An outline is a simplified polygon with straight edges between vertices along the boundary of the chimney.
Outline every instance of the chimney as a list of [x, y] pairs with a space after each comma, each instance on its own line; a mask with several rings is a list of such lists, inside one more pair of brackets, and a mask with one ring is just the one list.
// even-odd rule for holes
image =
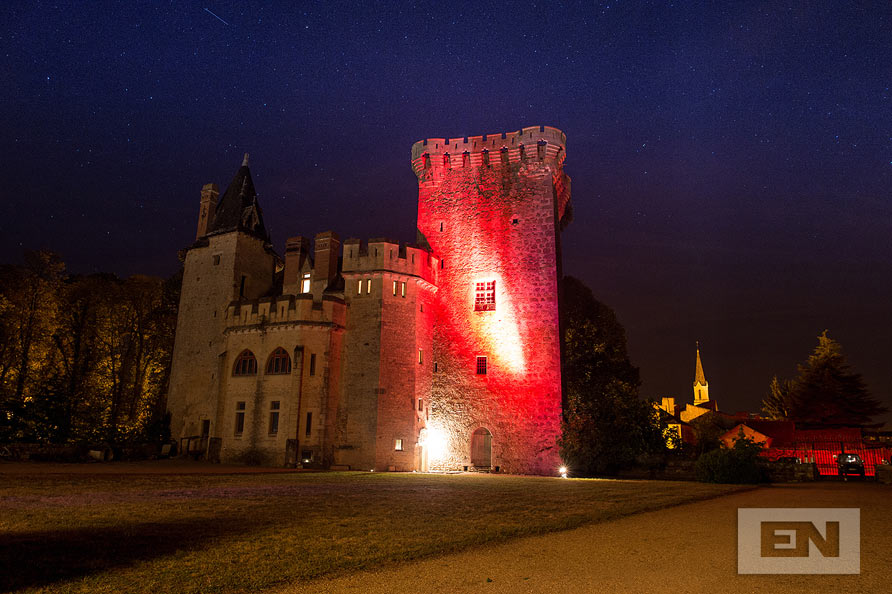
[[309, 255], [309, 241], [305, 238], [301, 236], [291, 237], [286, 241], [284, 274], [283, 279], [283, 290], [287, 293], [302, 293], [300, 285], [301, 277], [301, 272]]
[[212, 183], [208, 183], [203, 186], [201, 191], [200, 208], [196, 237], [198, 239], [206, 235], [209, 228], [213, 220], [219, 194], [219, 190], [216, 184]]
[[338, 259], [340, 251], [340, 241], [338, 235], [332, 231], [328, 231], [317, 234], [315, 240], [315, 250], [314, 252], [315, 262], [313, 282], [314, 286], [314, 295], [320, 295], [335, 277], [338, 271]]

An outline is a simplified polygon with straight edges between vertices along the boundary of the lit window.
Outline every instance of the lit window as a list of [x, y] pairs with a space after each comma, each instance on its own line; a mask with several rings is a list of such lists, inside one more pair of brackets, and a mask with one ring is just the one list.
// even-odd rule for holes
[[239, 436], [243, 434], [245, 422], [245, 414], [246, 404], [243, 400], [236, 403], [235, 428], [235, 435]]
[[487, 375], [487, 356], [476, 356], [476, 373], [479, 375]]
[[372, 281], [373, 280], [369, 279], [365, 282], [367, 282], [366, 287], [366, 293], [369, 294], [371, 293], [372, 285]]
[[361, 278], [358, 282], [357, 289], [357, 294], [359, 295], [362, 293], [363, 281]]
[[238, 376], [255, 375], [257, 370], [257, 365], [256, 358], [250, 350], [245, 350], [237, 357], [233, 370], [233, 375]]
[[401, 285], [401, 295], [404, 299], [406, 296], [406, 287], [407, 283], [406, 282], [402, 282]]
[[279, 347], [271, 354], [268, 360], [266, 368], [266, 374], [289, 374], [291, 371], [291, 360], [289, 355], [283, 348]]
[[423, 363], [423, 349], [419, 349], [418, 352], [418, 363], [421, 364]]
[[398, 451], [403, 451], [403, 440], [401, 439], [396, 439], [395, 442], [395, 450]]
[[279, 417], [280, 401], [272, 401], [270, 405], [269, 422], [269, 435], [275, 435], [278, 431]]
[[301, 289], [301, 293], [310, 293], [310, 281], [311, 273], [305, 273], [302, 278]]
[[397, 295], [398, 285], [398, 281], [393, 281], [393, 295], [395, 296]]
[[487, 281], [483, 282], [477, 282], [475, 289], [475, 311], [493, 311], [496, 309], [495, 296], [495, 281]]

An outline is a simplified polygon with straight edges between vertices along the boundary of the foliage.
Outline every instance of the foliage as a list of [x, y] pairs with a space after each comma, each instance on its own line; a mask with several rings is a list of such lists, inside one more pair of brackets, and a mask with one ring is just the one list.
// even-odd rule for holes
[[799, 376], [794, 380], [781, 382], [774, 378], [769, 387], [769, 392], [763, 401], [763, 410], [770, 418], [791, 420], [804, 425], [833, 425], [856, 426], [869, 424], [874, 417], [885, 413], [888, 409], [870, 395], [860, 374], [854, 373], [849, 366], [839, 343], [828, 336], [826, 329], [818, 338], [818, 344], [813, 353], [805, 363], [798, 366]]
[[652, 404], [638, 399], [639, 370], [630, 363], [626, 347], [625, 331], [610, 308], [596, 300], [588, 288], [574, 277], [565, 277], [562, 282], [561, 332], [562, 336], [562, 371], [565, 397], [562, 436], [559, 442], [562, 458], [574, 475], [587, 476], [612, 473], [634, 462], [640, 455], [666, 449], [661, 427]]
[[122, 280], [112, 275], [66, 276], [61, 258], [49, 252], [26, 253], [25, 266], [4, 266], [0, 272], [0, 404], [6, 414], [0, 414], [0, 441], [64, 442], [85, 441], [119, 444], [163, 436], [166, 391], [178, 299], [178, 282], [138, 276]]
[[735, 440], [732, 448], [721, 447], [709, 451], [701, 455], [696, 462], [695, 469], [698, 480], [702, 482], [730, 484], [755, 484], [765, 481], [765, 472], [760, 460], [762, 445], [744, 436], [742, 430]]

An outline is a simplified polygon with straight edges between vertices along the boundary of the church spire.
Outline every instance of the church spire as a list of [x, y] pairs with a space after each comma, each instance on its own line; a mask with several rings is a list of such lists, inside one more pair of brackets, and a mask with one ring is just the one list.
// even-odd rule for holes
[[694, 397], [694, 405], [701, 405], [709, 402], [708, 388], [708, 384], [706, 380], [701, 360], [698, 341], [696, 344], [696, 353], [695, 376], [693, 385]]

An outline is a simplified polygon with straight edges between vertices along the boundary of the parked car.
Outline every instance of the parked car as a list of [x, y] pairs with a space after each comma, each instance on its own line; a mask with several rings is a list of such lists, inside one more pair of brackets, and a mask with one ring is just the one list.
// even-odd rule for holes
[[847, 453], [838, 454], [837, 461], [838, 472], [839, 476], [846, 477], [850, 475], [858, 475], [863, 478], [865, 474], [864, 462], [857, 454]]

